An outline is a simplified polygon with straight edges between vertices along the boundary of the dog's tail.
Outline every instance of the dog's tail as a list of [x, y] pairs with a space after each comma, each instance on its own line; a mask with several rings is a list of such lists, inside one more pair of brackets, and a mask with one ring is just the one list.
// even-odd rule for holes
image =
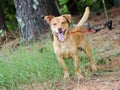
[[75, 28], [75, 30], [81, 29], [80, 28], [87, 20], [89, 16], [90, 12], [90, 11], [89, 7], [86, 7], [84, 14], [82, 18], [78, 23]]

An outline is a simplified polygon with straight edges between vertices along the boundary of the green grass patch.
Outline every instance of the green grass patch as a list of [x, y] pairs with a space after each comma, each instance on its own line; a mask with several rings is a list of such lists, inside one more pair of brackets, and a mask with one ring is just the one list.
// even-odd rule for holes
[[2, 50], [0, 52], [0, 88], [6, 87], [4, 88], [8, 89], [7, 88], [10, 90], [14, 90], [13, 88], [17, 87], [20, 84], [30, 84], [34, 82], [40, 82], [51, 79], [57, 79], [61, 78], [62, 74], [62, 71], [60, 67], [54, 54], [52, 46], [51, 41], [47, 41], [47, 43], [45, 43], [44, 48], [45, 46], [47, 50], [45, 50], [41, 53], [39, 52], [38, 47], [39, 44], [37, 43], [26, 46], [21, 46], [15, 50], [11, 49], [10, 51]]
[[[48, 39], [46, 39], [44, 45], [44, 47], [40, 53], [40, 50], [38, 48], [38, 46], [41, 44], [36, 43], [32, 43], [26, 46], [27, 45], [20, 45], [18, 48], [9, 50], [1, 50], [0, 53], [0, 89], [2, 89], [4, 88], [8, 90], [17, 90], [19, 85], [24, 84], [29, 84], [31, 85], [33, 83], [41, 83], [50, 80], [54, 83], [55, 80], [58, 80], [63, 79], [63, 72], [58, 62], [54, 53], [52, 45], [52, 41]], [[71, 59], [69, 59], [65, 61], [67, 65], [69, 71], [73, 76], [75, 75], [74, 71], [74, 67], [73, 60]], [[90, 65], [86, 56], [82, 56], [82, 62], [80, 66], [81, 69], [85, 68], [84, 67], [84, 65]], [[82, 71], [84, 71], [83, 69]]]

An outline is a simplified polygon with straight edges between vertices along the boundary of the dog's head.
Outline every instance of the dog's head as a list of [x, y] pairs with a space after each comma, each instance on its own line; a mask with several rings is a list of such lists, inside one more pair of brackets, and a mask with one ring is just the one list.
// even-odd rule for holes
[[45, 18], [45, 20], [50, 26], [53, 33], [53, 35], [57, 37], [59, 41], [64, 41], [66, 37], [66, 36], [69, 31], [70, 25], [69, 27], [71, 19], [71, 15], [70, 14], [66, 14], [61, 16], [56, 17], [52, 16], [45, 16], [44, 20]]

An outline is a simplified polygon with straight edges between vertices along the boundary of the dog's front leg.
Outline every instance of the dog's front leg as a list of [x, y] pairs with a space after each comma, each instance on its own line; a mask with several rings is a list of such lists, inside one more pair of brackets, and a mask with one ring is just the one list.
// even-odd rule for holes
[[63, 58], [61, 57], [57, 57], [58, 61], [62, 68], [64, 72], [64, 77], [65, 79], [70, 77], [69, 76], [68, 70], [66, 66]]

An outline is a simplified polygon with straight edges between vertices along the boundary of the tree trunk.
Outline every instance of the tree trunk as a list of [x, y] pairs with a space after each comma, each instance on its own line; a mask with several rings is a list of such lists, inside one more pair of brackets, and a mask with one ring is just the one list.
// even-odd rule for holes
[[43, 16], [48, 15], [59, 15], [59, 13], [55, 5], [55, 4], [54, 0], [14, 0], [15, 5], [16, 9], [16, 15], [20, 30], [22, 36], [22, 40], [27, 41], [31, 40], [31, 39], [39, 37], [41, 34], [47, 30], [48, 30], [48, 26], [45, 21], [44, 22]]

